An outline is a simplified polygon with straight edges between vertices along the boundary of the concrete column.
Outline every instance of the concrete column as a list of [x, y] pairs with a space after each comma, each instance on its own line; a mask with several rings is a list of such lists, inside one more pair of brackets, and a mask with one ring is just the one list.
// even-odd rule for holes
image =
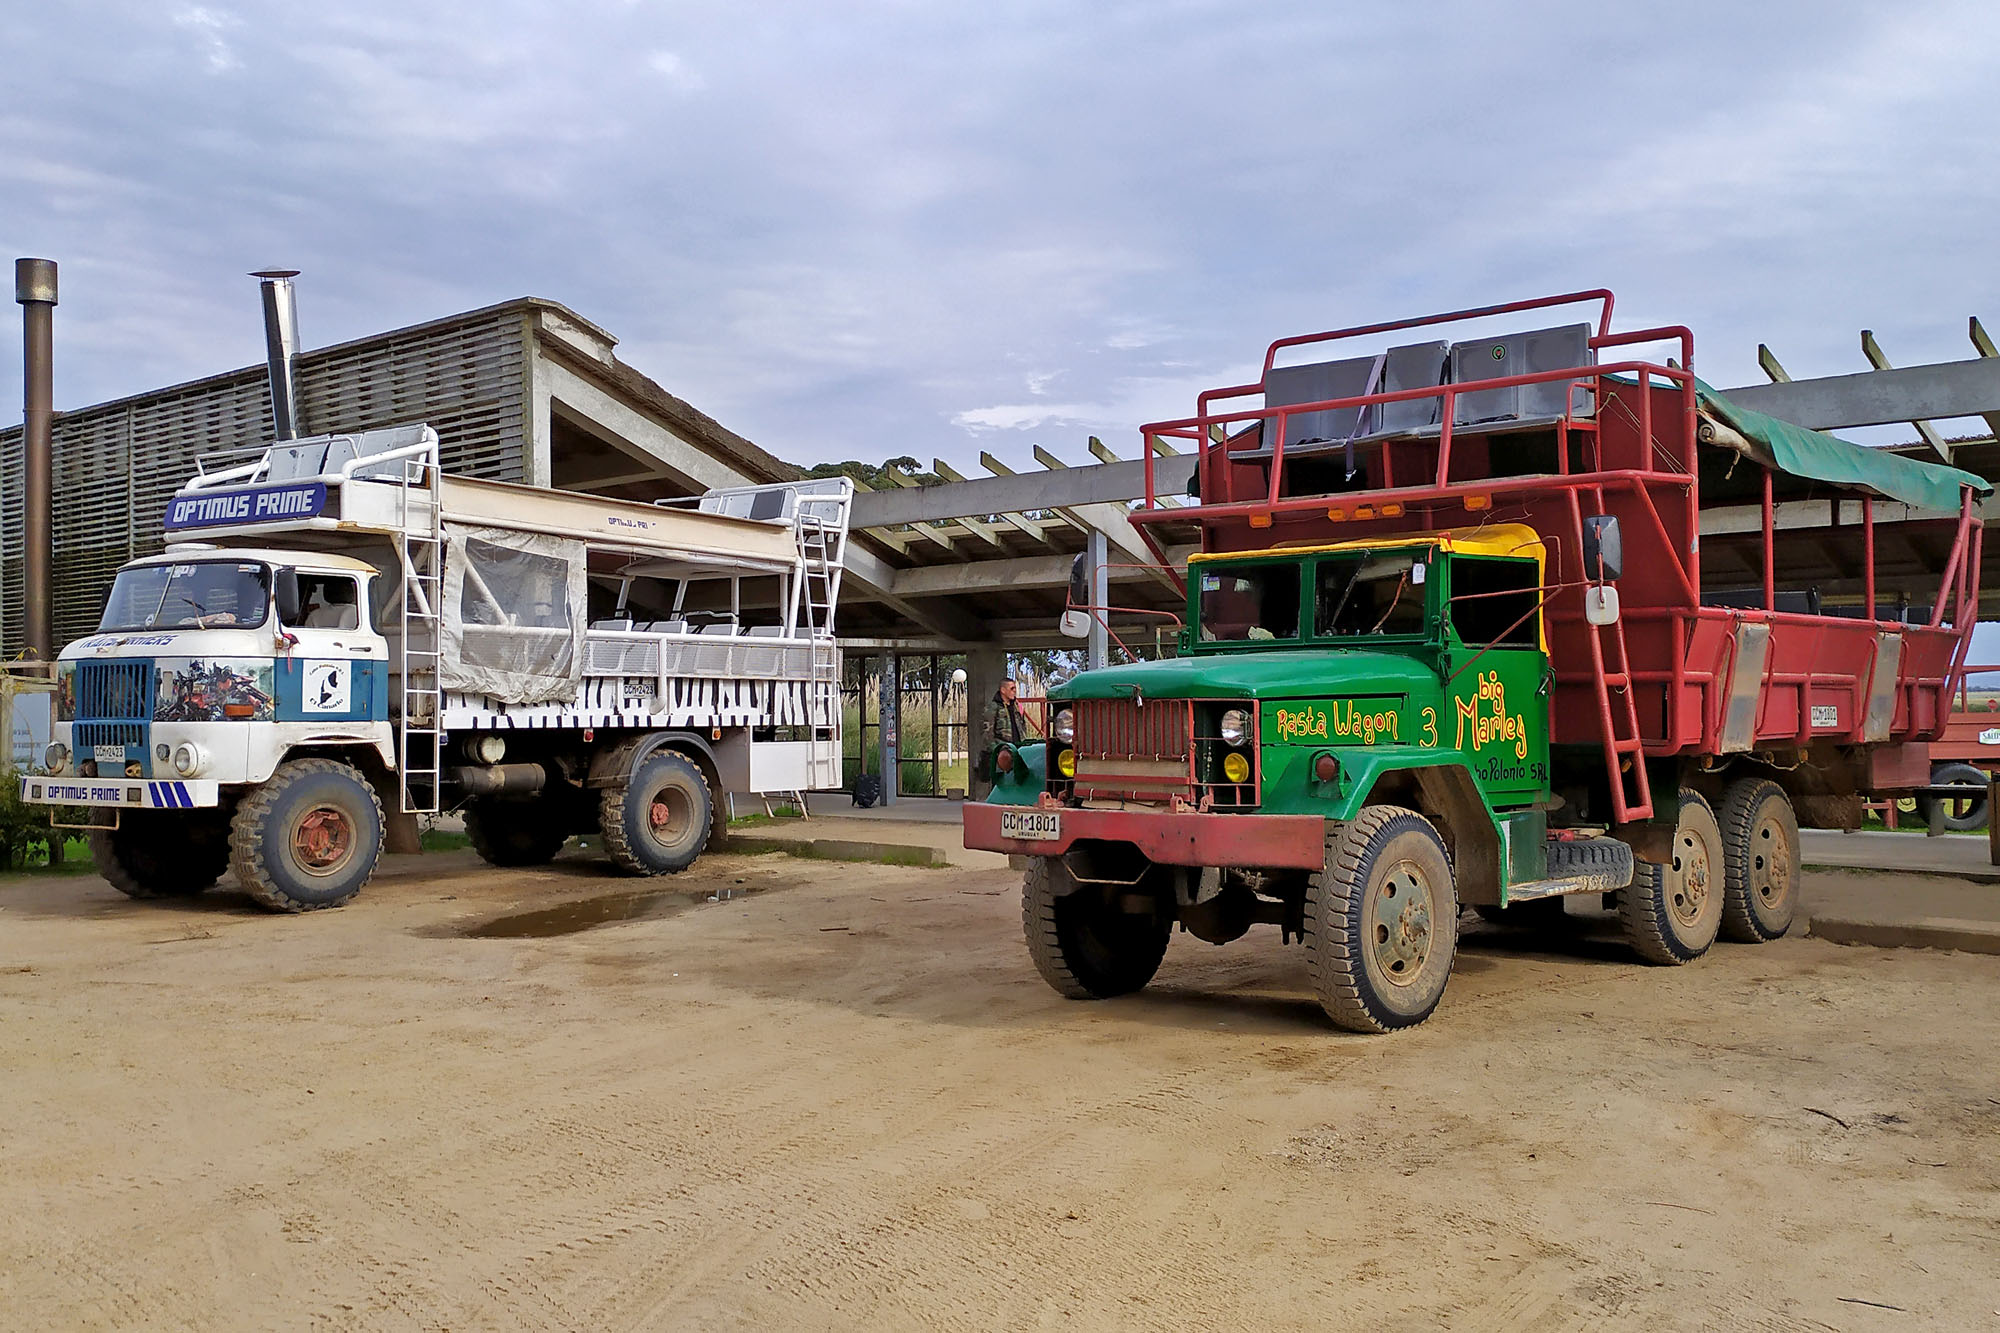
[[883, 652], [879, 658], [878, 681], [880, 704], [878, 737], [882, 787], [882, 803], [885, 807], [894, 803], [899, 785], [899, 724], [900, 684], [899, 658], [894, 652]]
[[1109, 594], [1108, 583], [1108, 539], [1101, 530], [1094, 529], [1088, 534], [1086, 549], [1086, 570], [1092, 610], [1091, 630], [1087, 642], [1087, 665], [1089, 669], [1100, 669], [1108, 665], [1109, 649], [1108, 616]]
[[[966, 655], [967, 686], [966, 691], [966, 732], [975, 769], [984, 741], [982, 731], [987, 710], [1007, 672], [1006, 652], [998, 648], [969, 649]], [[975, 772], [968, 781], [968, 795], [975, 800], [982, 800], [992, 785], [988, 782], [981, 781]]]

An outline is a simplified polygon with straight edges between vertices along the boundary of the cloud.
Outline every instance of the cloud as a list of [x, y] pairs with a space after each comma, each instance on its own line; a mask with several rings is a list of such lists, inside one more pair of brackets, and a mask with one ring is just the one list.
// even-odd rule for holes
[[206, 64], [211, 73], [224, 73], [239, 67], [241, 63], [222, 34], [240, 22], [227, 12], [202, 6], [193, 6], [177, 11], [173, 17], [173, 25], [194, 36], [204, 56]]
[[[1189, 414], [1202, 387], [1243, 382], [1273, 337], [1606, 283], [1619, 291], [1621, 323], [1691, 325], [1704, 377], [1722, 385], [1759, 379], [1753, 349], [1769, 341], [1796, 377], [1859, 370], [1858, 328], [1871, 326], [1899, 365], [1965, 356], [1965, 315], [2000, 316], [1987, 222], [2000, 208], [2000, 152], [1971, 114], [2000, 32], [2000, 8], [1973, 0], [1916, 0], [1896, 7], [1692, 0], [1664, 27], [1577, 26], [1572, 4], [1444, 0], [1420, 10], [1282, 2], [1252, 7], [1003, 0], [993, 6], [471, 3], [172, 8], [111, 0], [100, 6], [24, 6], [11, 35], [49, 58], [0, 85], [0, 242], [63, 263], [57, 399], [72, 407], [258, 361], [261, 346], [251, 267], [298, 266], [305, 341], [318, 346], [530, 292], [562, 301], [619, 336], [624, 357], [765, 447], [795, 459], [1023, 455], [1034, 442], [1077, 458], [1088, 433], [1133, 456], [1139, 423]], [[18, 375], [0, 374], [0, 420], [19, 419]], [[1587, 71], [1586, 79], [1520, 79], [1524, 68]]]
[[691, 68], [683, 57], [672, 51], [663, 49], [652, 52], [647, 58], [646, 67], [668, 84], [680, 91], [689, 93], [699, 91], [704, 85], [704, 81], [698, 73]]

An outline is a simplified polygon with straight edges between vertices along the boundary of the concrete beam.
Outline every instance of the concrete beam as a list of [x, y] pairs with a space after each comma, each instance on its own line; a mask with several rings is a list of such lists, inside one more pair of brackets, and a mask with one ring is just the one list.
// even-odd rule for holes
[[[1066, 587], [1074, 556], [1062, 554], [979, 560], [962, 564], [929, 566], [896, 570], [890, 590], [899, 597], [930, 597], [1004, 590], [1009, 591]], [[1118, 566], [1109, 571], [1113, 581], [1146, 581], [1149, 576], [1142, 570]]]
[[1980, 415], [2000, 409], [2000, 358], [1986, 358], [1744, 387], [1725, 391], [1720, 395], [1731, 403], [1813, 429], [1831, 429]]
[[609, 445], [640, 460], [654, 462], [691, 491], [745, 484], [750, 478], [553, 360], [537, 357], [536, 388], [552, 399], [552, 410], [569, 409], [560, 413], [567, 421]]
[[[1078, 506], [1083, 504], [1120, 502], [1143, 497], [1145, 492], [1143, 463], [1132, 461], [1069, 468], [1056, 472], [1032, 472], [973, 479], [937, 486], [857, 494], [852, 517], [853, 525], [864, 528]], [[1194, 456], [1181, 455], [1155, 459], [1155, 487], [1161, 493], [1181, 493], [1193, 472]]]

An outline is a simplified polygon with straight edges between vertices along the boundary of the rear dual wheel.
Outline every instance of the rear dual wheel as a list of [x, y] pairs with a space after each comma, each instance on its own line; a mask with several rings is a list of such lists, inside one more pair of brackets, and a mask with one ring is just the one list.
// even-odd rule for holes
[[1694, 790], [1683, 787], [1679, 794], [1676, 823], [1664, 862], [1637, 860], [1632, 881], [1620, 894], [1621, 919], [1628, 942], [1645, 961], [1676, 966], [1695, 960], [1709, 949], [1717, 937], [1723, 916], [1725, 888], [1725, 848], [1721, 829], [1708, 802]]
[[1792, 925], [1798, 902], [1800, 851], [1797, 817], [1785, 790], [1767, 779], [1743, 779], [1730, 784], [1717, 811], [1724, 848], [1725, 882], [1724, 908], [1720, 928], [1721, 937], [1735, 942], [1762, 943], [1782, 937]]

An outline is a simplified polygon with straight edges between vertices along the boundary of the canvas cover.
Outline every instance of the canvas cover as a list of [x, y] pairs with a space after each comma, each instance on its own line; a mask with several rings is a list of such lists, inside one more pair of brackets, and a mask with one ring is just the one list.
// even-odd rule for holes
[[455, 525], [447, 530], [443, 596], [441, 678], [446, 689], [474, 692], [505, 703], [530, 704], [573, 701], [582, 679], [586, 565], [584, 543], [571, 539], [492, 528]]
[[1971, 486], [1975, 495], [1991, 494], [1993, 485], [1975, 474], [1879, 449], [1871, 449], [1732, 404], [1704, 382], [1696, 381], [1699, 411], [1730, 430], [1745, 443], [1737, 447], [1760, 464], [1796, 476], [1869, 491], [1883, 497], [1928, 510], [1954, 514], [1960, 509], [1961, 487]]

